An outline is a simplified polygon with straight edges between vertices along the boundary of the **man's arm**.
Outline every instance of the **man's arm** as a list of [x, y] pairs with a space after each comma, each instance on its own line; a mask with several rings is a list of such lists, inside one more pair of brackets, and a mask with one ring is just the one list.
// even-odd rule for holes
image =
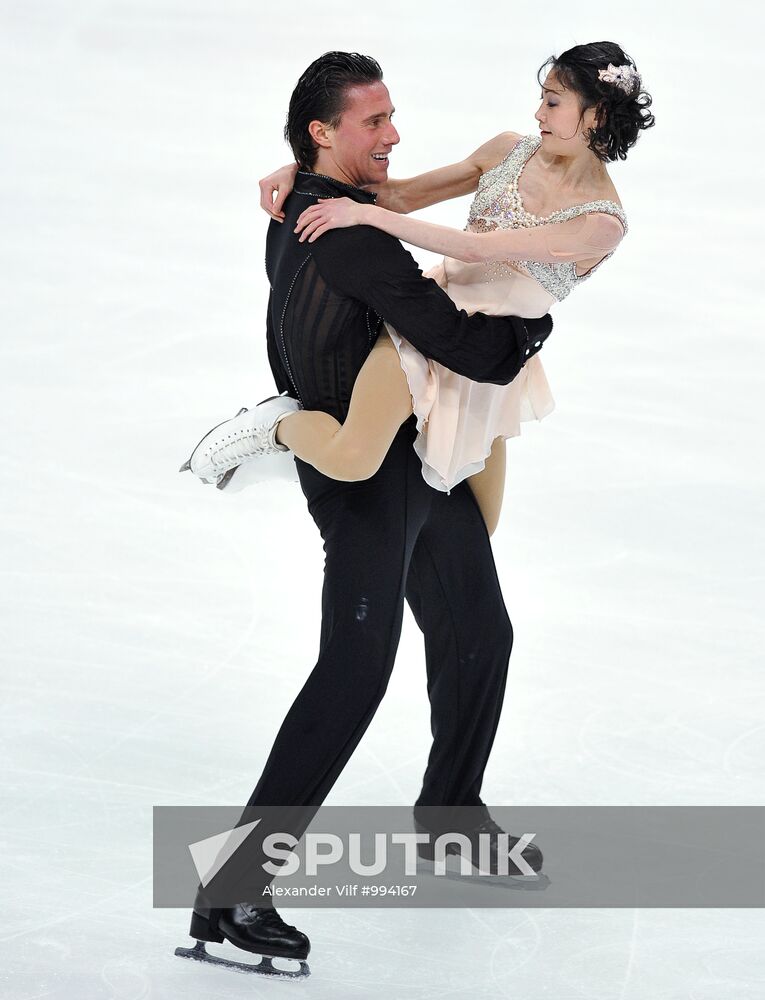
[[529, 358], [537, 353], [552, 328], [551, 317], [524, 320], [517, 317], [498, 317], [477, 313], [469, 316], [466, 311], [458, 309], [446, 293], [433, 281], [425, 278], [412, 256], [394, 238], [369, 227], [359, 226], [330, 232], [312, 245], [313, 255], [322, 276], [331, 288], [369, 305], [425, 356], [474, 381], [501, 384], [511, 383]]

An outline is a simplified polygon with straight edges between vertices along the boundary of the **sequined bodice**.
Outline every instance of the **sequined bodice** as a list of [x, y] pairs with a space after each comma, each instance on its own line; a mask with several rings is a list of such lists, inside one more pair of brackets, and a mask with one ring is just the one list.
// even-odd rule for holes
[[[626, 233], [628, 228], [626, 216], [622, 208], [612, 200], [602, 199], [576, 205], [554, 212], [542, 219], [525, 212], [518, 190], [518, 180], [525, 165], [541, 143], [541, 137], [528, 135], [520, 139], [507, 156], [498, 164], [483, 174], [470, 209], [467, 228], [473, 231], [484, 232], [500, 228], [517, 228], [565, 221], [586, 212], [603, 212], [616, 216], [621, 222]], [[583, 275], [576, 274], [577, 263], [573, 261], [551, 263], [527, 260], [494, 264], [494, 273], [509, 269], [525, 273], [538, 281], [549, 294], [559, 301], [566, 297], [577, 283], [588, 278], [614, 253], [613, 249]]]

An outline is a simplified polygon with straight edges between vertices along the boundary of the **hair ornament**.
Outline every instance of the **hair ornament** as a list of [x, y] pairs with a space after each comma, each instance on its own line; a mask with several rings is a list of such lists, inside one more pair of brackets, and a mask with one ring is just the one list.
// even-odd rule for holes
[[632, 65], [626, 64], [619, 66], [615, 66], [609, 63], [606, 69], [599, 69], [598, 76], [601, 81], [607, 82], [613, 84], [621, 89], [628, 94], [632, 92], [636, 79], [639, 83], [640, 76]]

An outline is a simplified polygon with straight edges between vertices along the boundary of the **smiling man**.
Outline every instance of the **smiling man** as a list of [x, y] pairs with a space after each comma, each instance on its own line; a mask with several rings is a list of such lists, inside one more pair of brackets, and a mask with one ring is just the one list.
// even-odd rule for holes
[[391, 120], [395, 111], [386, 85], [381, 81], [348, 87], [344, 93], [344, 111], [328, 123], [317, 121], [309, 125], [309, 134], [316, 146], [317, 171], [328, 175], [358, 188], [374, 184], [384, 183], [387, 179], [390, 151], [401, 140]]
[[[309, 510], [324, 540], [325, 559], [320, 648], [317, 662], [285, 718], [248, 807], [321, 805], [365, 732], [385, 692], [400, 637], [405, 598], [424, 635], [433, 744], [416, 806], [483, 806], [479, 792], [501, 711], [513, 633], [500, 589], [487, 530], [467, 481], [445, 494], [426, 485], [413, 444], [417, 423], [413, 413], [402, 423], [378, 472], [362, 482], [336, 482], [296, 457], [296, 467]], [[293, 190], [284, 205], [284, 222], [271, 221], [267, 239], [266, 267], [271, 289], [267, 318], [268, 358], [278, 390], [294, 398], [276, 397], [271, 408], [298, 404], [345, 420], [356, 378], [386, 319], [424, 355], [473, 380], [507, 385], [539, 348], [553, 326], [549, 316], [529, 320], [461, 312], [437, 283], [424, 277], [413, 258], [396, 239], [368, 226], [335, 230], [314, 244], [301, 243], [294, 230], [297, 217], [320, 198], [346, 197], [373, 203], [375, 195], [363, 189], [386, 182], [389, 155], [400, 139], [392, 120], [394, 108], [377, 61], [354, 53], [330, 52], [315, 61], [302, 75], [291, 98], [285, 133], [299, 167]], [[266, 906], [247, 903], [220, 911], [197, 897], [190, 934], [205, 941], [227, 940], [248, 951], [306, 958], [309, 940]], [[300, 628], [300, 609], [282, 595], [285, 628]], [[243, 422], [260, 419], [258, 407], [212, 431], [224, 437]], [[531, 844], [522, 854], [535, 871], [541, 867], [541, 852]]]

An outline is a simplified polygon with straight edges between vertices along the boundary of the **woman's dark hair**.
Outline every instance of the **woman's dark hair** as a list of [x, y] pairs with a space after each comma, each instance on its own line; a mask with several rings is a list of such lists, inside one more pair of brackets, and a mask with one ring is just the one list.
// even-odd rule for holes
[[648, 109], [652, 103], [651, 94], [641, 89], [642, 82], [639, 76], [635, 77], [629, 94], [615, 83], [599, 79], [598, 71], [610, 65], [619, 66], [628, 65], [637, 72], [636, 65], [617, 43], [605, 41], [574, 46], [558, 56], [550, 56], [537, 72], [537, 80], [542, 84], [542, 71], [549, 66], [563, 86], [577, 93], [580, 106], [580, 124], [586, 109], [596, 107], [596, 126], [587, 130], [588, 148], [602, 161], [625, 160], [629, 149], [636, 143], [640, 131], [652, 127], [655, 123], [654, 115]]
[[372, 84], [383, 80], [383, 74], [380, 65], [371, 57], [355, 53], [331, 51], [316, 59], [302, 74], [291, 96], [284, 133], [299, 166], [312, 169], [317, 159], [318, 148], [309, 134], [308, 127], [311, 121], [318, 120], [335, 128], [339, 125], [345, 106], [347, 89], [353, 86]]

